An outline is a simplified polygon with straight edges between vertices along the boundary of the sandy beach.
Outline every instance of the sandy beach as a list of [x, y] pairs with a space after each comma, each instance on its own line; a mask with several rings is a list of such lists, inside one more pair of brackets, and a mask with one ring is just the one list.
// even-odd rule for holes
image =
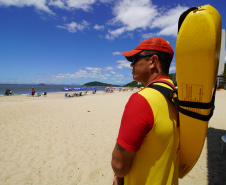
[[[113, 173], [110, 165], [111, 155], [117, 136], [121, 118], [126, 103], [131, 95], [135, 91], [122, 91], [110, 93], [98, 92], [95, 94], [88, 93], [86, 96], [65, 98], [63, 93], [55, 94], [47, 94], [47, 96], [35, 97], [28, 97], [24, 95], [0, 96], [0, 184], [3, 185], [95, 185], [112, 185]], [[224, 118], [226, 111], [226, 90], [217, 91], [215, 105], [216, 106], [214, 114], [210, 121], [205, 144], [201, 155], [196, 165], [190, 173], [184, 178], [179, 180], [180, 185], [223, 185], [226, 181], [226, 143], [224, 155], [220, 155], [221, 141], [221, 136], [226, 134], [226, 126]]]

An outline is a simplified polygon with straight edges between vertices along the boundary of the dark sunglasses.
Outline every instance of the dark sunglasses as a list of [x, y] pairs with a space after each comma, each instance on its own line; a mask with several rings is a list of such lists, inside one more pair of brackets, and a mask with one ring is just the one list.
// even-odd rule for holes
[[131, 62], [133, 63], [131, 64], [135, 64], [139, 59], [144, 58], [150, 57], [154, 55], [152, 54], [138, 54], [134, 55], [127, 59]]

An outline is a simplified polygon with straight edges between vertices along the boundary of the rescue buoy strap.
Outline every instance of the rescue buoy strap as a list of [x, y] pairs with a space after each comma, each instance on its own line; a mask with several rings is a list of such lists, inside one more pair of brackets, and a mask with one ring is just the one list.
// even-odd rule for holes
[[[215, 87], [211, 102], [207, 103], [198, 102], [182, 101], [178, 100], [178, 96], [177, 89], [173, 89], [173, 86], [171, 85], [166, 81], [160, 80], [162, 81], [155, 81], [155, 82], [148, 85], [147, 87], [157, 90], [169, 99], [169, 101], [175, 105], [179, 112], [190, 117], [204, 121], [210, 121], [208, 120], [212, 117], [215, 106], [214, 105], [215, 100], [216, 86]], [[204, 115], [188, 110], [182, 107], [194, 108], [205, 109], [211, 109], [209, 115]], [[172, 89], [167, 88], [160, 85], [157, 85], [153, 83], [162, 83], [166, 84], [172, 88]], [[175, 95], [176, 93], [176, 97]]]
[[179, 31], [181, 26], [186, 17], [190, 12], [194, 10], [198, 10], [198, 7], [192, 7], [188, 9], [181, 14], [179, 18], [178, 25], [178, 33]]

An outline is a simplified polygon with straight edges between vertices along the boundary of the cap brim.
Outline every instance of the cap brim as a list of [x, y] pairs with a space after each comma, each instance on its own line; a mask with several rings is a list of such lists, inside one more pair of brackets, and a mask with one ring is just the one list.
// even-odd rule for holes
[[126, 57], [130, 57], [137, 54], [143, 50], [130, 50], [132, 51], [123, 52], [122, 54]]

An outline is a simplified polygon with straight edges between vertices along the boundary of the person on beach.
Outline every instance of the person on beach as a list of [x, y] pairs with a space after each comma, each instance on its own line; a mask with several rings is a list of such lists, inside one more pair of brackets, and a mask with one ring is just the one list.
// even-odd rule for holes
[[35, 95], [35, 91], [33, 87], [31, 89], [31, 95], [34, 96]]
[[132, 69], [133, 79], [138, 82], [142, 82], [146, 87], [131, 96], [127, 103], [121, 120], [121, 124], [116, 144], [113, 150], [111, 164], [115, 175], [113, 184], [138, 185], [165, 185], [167, 184], [174, 185], [178, 184], [178, 159], [179, 137], [178, 115], [178, 111], [174, 105], [164, 96], [158, 91], [147, 86], [155, 82], [159, 85], [170, 88], [168, 85], [157, 81], [166, 81], [173, 86], [173, 82], [168, 77], [170, 65], [174, 54], [173, 50], [168, 41], [161, 38], [151, 38], [143, 41], [133, 50], [122, 53], [131, 64]]

